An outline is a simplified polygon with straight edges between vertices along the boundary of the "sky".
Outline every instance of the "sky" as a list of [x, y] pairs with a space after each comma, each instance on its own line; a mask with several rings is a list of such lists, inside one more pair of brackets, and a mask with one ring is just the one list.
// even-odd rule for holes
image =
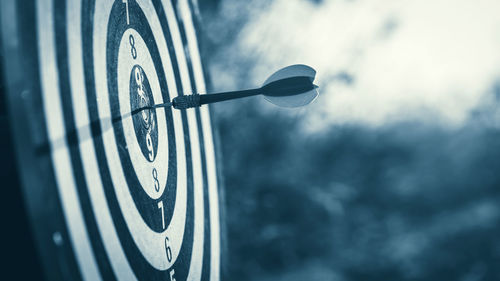
[[[317, 70], [317, 83], [320, 87], [320, 97], [308, 112], [302, 112], [310, 130], [319, 130], [332, 124], [359, 124], [378, 127], [389, 123], [405, 121], [431, 122], [453, 127], [461, 127], [473, 110], [492, 101], [495, 87], [500, 83], [500, 1], [457, 1], [449, 0], [427, 1], [293, 1], [287, 0], [265, 1], [222, 1], [219, 14], [220, 22], [214, 19], [208, 29], [213, 42], [224, 40], [230, 42], [218, 50], [218, 54], [211, 64], [215, 89], [231, 89], [243, 85], [248, 87], [260, 85], [269, 74], [286, 65], [300, 63], [309, 65]], [[235, 23], [232, 27], [223, 26], [227, 21]], [[243, 64], [245, 69], [237, 69]]]

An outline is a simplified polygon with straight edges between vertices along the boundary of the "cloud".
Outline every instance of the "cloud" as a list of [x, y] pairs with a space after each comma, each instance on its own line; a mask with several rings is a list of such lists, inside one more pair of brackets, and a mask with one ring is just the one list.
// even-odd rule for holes
[[[233, 87], [239, 83], [232, 76], [238, 73], [254, 85], [259, 85], [268, 74], [285, 65], [296, 63], [305, 63], [317, 69], [321, 95], [319, 100], [307, 113], [309, 120], [322, 120], [311, 124], [327, 124], [358, 123], [377, 126], [391, 122], [412, 120], [460, 125], [481, 102], [492, 86], [500, 77], [500, 1], [370, 1], [366, 0], [348, 1], [325, 1], [321, 2], [278, 0], [266, 5], [254, 5], [260, 9], [245, 10], [228, 0], [222, 3], [241, 15], [250, 14], [233, 43], [223, 48], [214, 68], [224, 79], [218, 81], [214, 76], [216, 87]], [[239, 72], [233, 72], [239, 61], [249, 62], [249, 68]], [[246, 8], [251, 9], [252, 5], [247, 3]]]

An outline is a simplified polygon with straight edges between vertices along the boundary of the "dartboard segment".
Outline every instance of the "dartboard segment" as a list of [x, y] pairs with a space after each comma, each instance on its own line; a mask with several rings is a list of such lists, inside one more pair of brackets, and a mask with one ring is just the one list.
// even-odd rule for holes
[[[28, 72], [36, 82], [24, 85], [28, 101], [39, 100], [39, 108], [31, 112], [25, 107], [21, 110], [29, 117], [38, 112], [38, 118], [31, 118], [39, 134], [22, 125], [15, 133], [30, 154], [18, 152], [19, 158], [31, 159], [36, 163], [22, 173], [24, 194], [33, 192], [32, 177], [40, 177], [42, 197], [36, 198], [26, 197], [35, 230], [35, 236], [49, 279], [94, 280], [219, 280], [220, 241], [217, 179], [209, 114], [206, 109], [176, 110], [164, 107], [133, 112], [139, 108], [169, 101], [177, 96], [204, 90], [203, 73], [199, 57], [190, 3], [186, 1], [179, 2], [134, 0], [108, 1], [101, 0], [87, 1], [41, 0], [23, 7], [13, 1], [8, 3], [15, 13], [8, 15], [2, 10], [2, 17], [11, 16], [17, 23], [29, 18], [37, 20], [20, 25], [17, 31], [8, 31], [25, 43], [31, 41], [37, 48], [32, 54], [9, 45], [3, 48], [20, 55], [17, 60], [5, 60], [4, 67], [34, 60], [36, 68]], [[9, 83], [9, 94], [11, 104], [18, 100], [14, 83]], [[40, 198], [51, 198], [50, 208], [43, 208]], [[12, 73], [11, 78], [20, 80], [20, 73]], [[3, 29], [3, 39], [8, 30]]]

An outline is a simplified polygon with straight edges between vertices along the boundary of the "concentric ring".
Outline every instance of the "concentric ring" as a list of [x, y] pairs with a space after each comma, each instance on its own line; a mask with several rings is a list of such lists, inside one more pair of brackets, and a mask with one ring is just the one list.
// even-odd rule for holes
[[[210, 120], [206, 109], [181, 111], [169, 109], [156, 109], [157, 151], [147, 148], [152, 153], [150, 157], [140, 146], [131, 115], [130, 86], [120, 81], [129, 80], [131, 71], [138, 65], [147, 77], [154, 102], [168, 101], [175, 96], [204, 90], [203, 77], [191, 15], [191, 7], [187, 1], [178, 1], [175, 7], [168, 1], [84, 1], [42, 0], [36, 3], [36, 17], [41, 95], [49, 145], [49, 151], [62, 212], [67, 230], [68, 240], [74, 257], [83, 280], [134, 280], [138, 279], [219, 280], [219, 227], [217, 183]], [[132, 48], [123, 39], [133, 35], [137, 55], [146, 55], [143, 61], [123, 60], [120, 48]], [[146, 139], [146, 147], [153, 144], [152, 140]]]

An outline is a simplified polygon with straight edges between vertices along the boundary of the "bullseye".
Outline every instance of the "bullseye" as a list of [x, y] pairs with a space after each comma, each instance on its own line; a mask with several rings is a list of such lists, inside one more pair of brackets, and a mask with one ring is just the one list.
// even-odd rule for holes
[[[143, 154], [151, 163], [156, 156], [158, 141], [156, 110], [146, 109], [141, 112], [140, 114], [132, 116], [134, 125], [135, 133]], [[147, 76], [140, 65], [135, 65], [132, 70], [130, 76], [130, 98], [131, 108], [151, 107], [154, 103], [153, 97]]]

